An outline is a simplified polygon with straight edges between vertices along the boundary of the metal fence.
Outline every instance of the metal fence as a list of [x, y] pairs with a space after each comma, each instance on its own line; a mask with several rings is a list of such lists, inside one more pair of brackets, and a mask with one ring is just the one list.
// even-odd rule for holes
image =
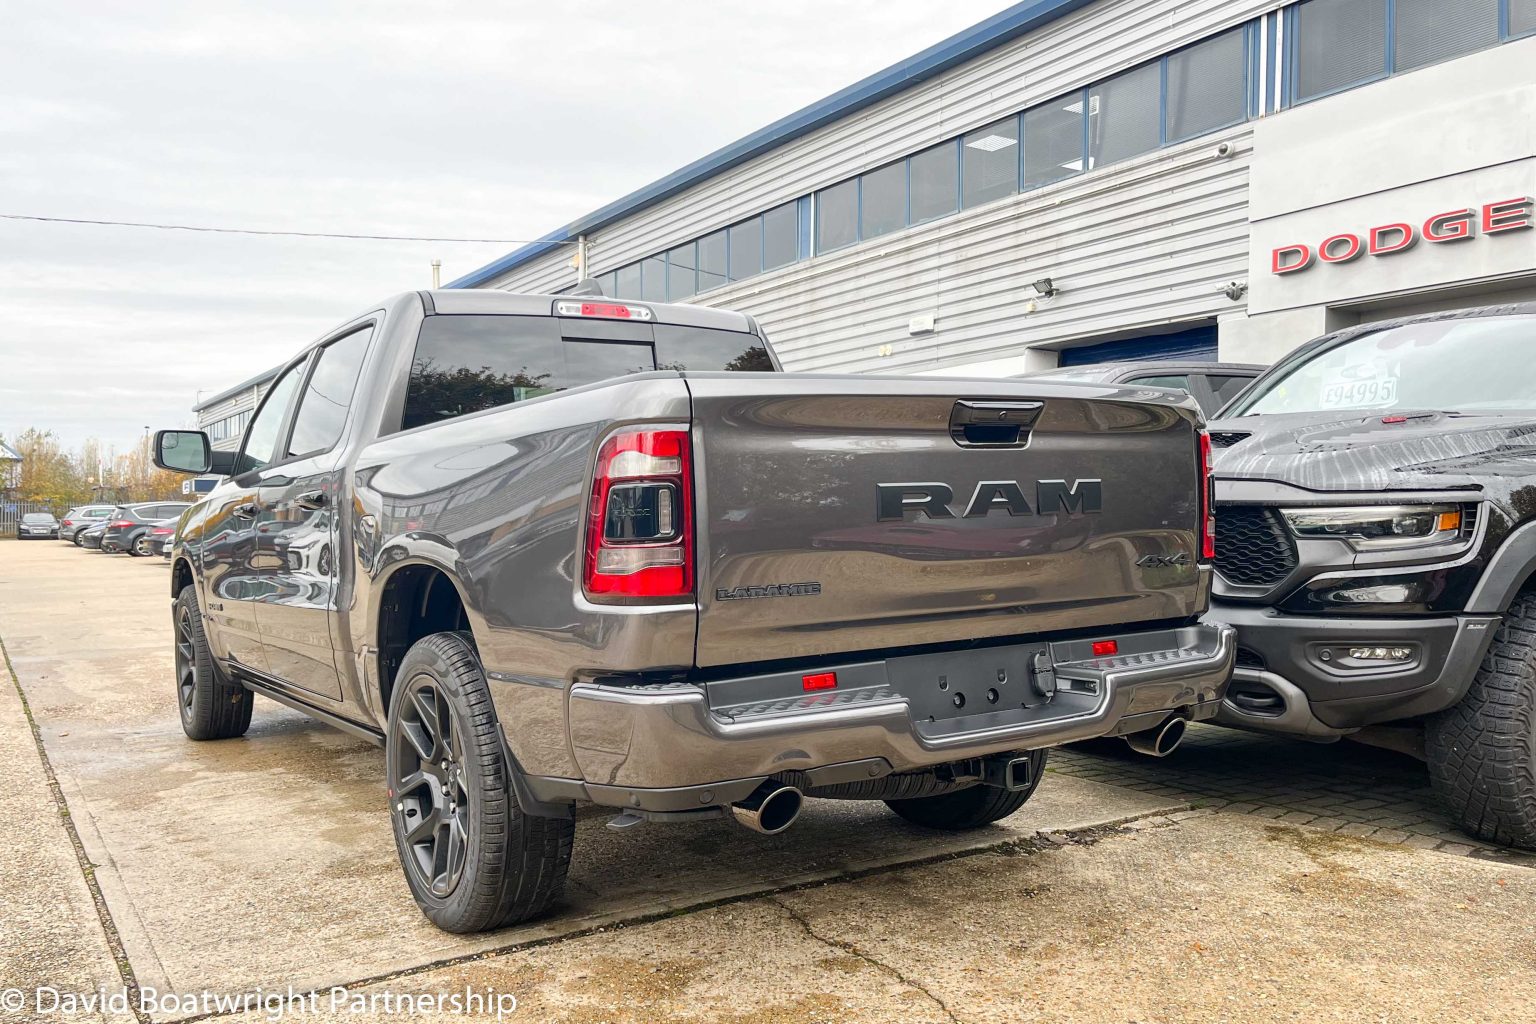
[[17, 527], [21, 517], [29, 513], [40, 512], [51, 513], [58, 517], [66, 510], [55, 509], [45, 504], [16, 502], [12, 501], [0, 501], [0, 540], [17, 538]]

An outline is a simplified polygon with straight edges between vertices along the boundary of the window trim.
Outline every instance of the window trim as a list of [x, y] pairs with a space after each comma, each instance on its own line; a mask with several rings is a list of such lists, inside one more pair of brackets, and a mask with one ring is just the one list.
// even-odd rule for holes
[[[377, 322], [370, 320], [337, 334], [313, 347], [313, 357], [304, 377], [288, 426], [289, 436], [282, 447], [286, 451], [299, 414], [302, 410], [304, 397], [324, 351], [364, 330], [372, 332], [365, 347], [353, 391], [354, 401], [373, 350], [377, 336]], [[347, 435], [347, 430], [354, 417], [354, 404], [349, 401], [338, 439], [327, 447], [299, 454], [290, 454], [282, 461], [286, 462], [317, 457], [334, 451]]]

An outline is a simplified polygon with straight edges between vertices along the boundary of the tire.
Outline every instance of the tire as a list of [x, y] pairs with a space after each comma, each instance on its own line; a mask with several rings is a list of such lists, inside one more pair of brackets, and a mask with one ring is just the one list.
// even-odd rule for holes
[[136, 557], [147, 557], [153, 554], [151, 543], [148, 534], [147, 533], [137, 536], [126, 549], [129, 554]]
[[77, 531], [72, 535], [71, 539], [74, 545], [79, 548], [84, 548], [84, 540], [82, 535], [83, 531]]
[[250, 727], [255, 694], [225, 676], [214, 660], [208, 646], [194, 585], [188, 585], [181, 590], [173, 609], [176, 649], [175, 658], [178, 702], [183, 730], [191, 740], [201, 741], [241, 737]]
[[462, 631], [427, 636], [412, 646], [401, 663], [391, 697], [386, 742], [386, 766], [392, 828], [400, 861], [412, 894], [425, 916], [441, 929], [455, 933], [486, 931], [527, 920], [547, 911], [561, 896], [569, 866], [574, 830], [574, 817], [551, 818], [528, 814], [519, 806], [510, 774], [512, 770], [472, 636]]
[[1535, 590], [1519, 593], [1503, 620], [1467, 692], [1458, 704], [1431, 719], [1426, 730], [1426, 752], [1433, 787], [1465, 832], [1479, 839], [1508, 846], [1536, 849], [1536, 594]]
[[906, 820], [925, 827], [949, 831], [966, 831], [990, 824], [1014, 814], [1030, 799], [1043, 777], [1048, 752], [1042, 749], [1028, 753], [1031, 761], [1030, 782], [1026, 788], [1014, 791], [980, 785], [945, 794], [911, 799], [887, 800], [886, 804], [896, 814]]

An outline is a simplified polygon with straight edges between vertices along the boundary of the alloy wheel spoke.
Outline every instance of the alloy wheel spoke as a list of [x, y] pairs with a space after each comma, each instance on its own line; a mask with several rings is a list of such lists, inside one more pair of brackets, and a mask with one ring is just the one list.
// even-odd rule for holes
[[423, 757], [435, 759], [440, 748], [441, 738], [438, 728], [438, 719], [435, 694], [430, 695], [426, 689], [418, 689], [411, 694], [412, 707], [424, 738], [432, 743]]
[[407, 816], [406, 842], [411, 845], [415, 845], [425, 842], [434, 842], [442, 824], [442, 817], [437, 807], [433, 804], [424, 815], [418, 805], [415, 824], [410, 824], [411, 818]]
[[433, 759], [435, 744], [427, 731], [415, 723], [401, 721], [399, 731], [423, 765], [433, 765], [435, 775], [435, 763]]

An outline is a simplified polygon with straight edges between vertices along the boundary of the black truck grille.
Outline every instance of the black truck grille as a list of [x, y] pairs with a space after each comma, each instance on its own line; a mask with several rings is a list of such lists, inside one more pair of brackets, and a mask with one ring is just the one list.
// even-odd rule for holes
[[1230, 448], [1250, 436], [1250, 432], [1236, 431], [1212, 431], [1210, 435], [1213, 446], [1219, 449]]
[[1277, 510], [1262, 507], [1235, 505], [1218, 505], [1216, 509], [1216, 568], [1229, 583], [1246, 586], [1272, 586], [1287, 577], [1297, 566], [1297, 554], [1289, 532]]

